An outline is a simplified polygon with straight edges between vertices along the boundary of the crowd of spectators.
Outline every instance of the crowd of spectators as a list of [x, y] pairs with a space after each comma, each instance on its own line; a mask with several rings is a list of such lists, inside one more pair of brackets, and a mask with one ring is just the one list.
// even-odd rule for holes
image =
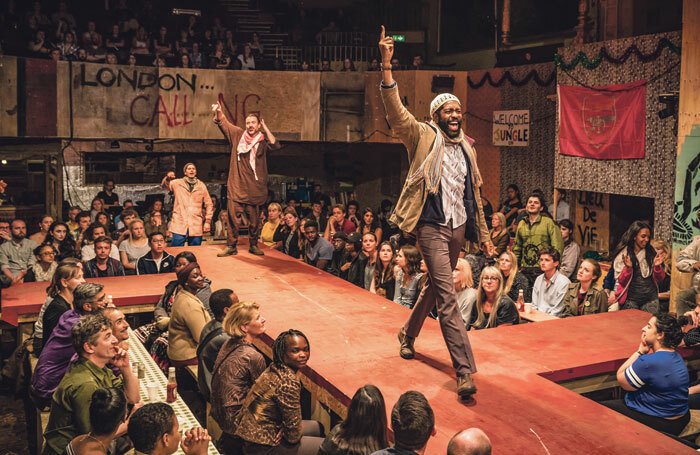
[[[323, 59], [319, 64], [303, 59], [297, 68], [287, 68], [283, 59], [269, 49], [266, 50], [259, 33], [237, 32], [235, 21], [215, 13], [213, 7], [196, 5], [203, 15], [172, 15], [169, 3], [149, 0], [137, 3], [124, 0], [114, 2], [96, 3], [87, 7], [68, 0], [58, 2], [50, 8], [45, 2], [36, 1], [24, 4], [11, 0], [6, 0], [6, 10], [0, 12], [0, 53], [29, 57], [72, 61], [144, 66], [244, 70], [264, 69], [268, 70], [331, 71], [331, 61]], [[334, 44], [339, 42], [338, 34], [355, 30], [342, 10], [338, 10], [327, 23], [320, 17], [311, 18], [304, 12], [295, 11], [282, 26], [289, 31], [289, 38], [293, 44], [300, 45], [306, 42], [318, 44]], [[409, 65], [401, 65], [397, 57], [392, 63], [395, 69], [423, 69], [423, 57], [417, 54]], [[339, 64], [342, 72], [356, 72], [355, 62], [346, 57]], [[379, 71], [378, 59], [374, 58], [367, 62], [367, 71]], [[298, 27], [308, 27], [319, 31], [313, 36], [308, 36]]]
[[[164, 371], [174, 366], [184, 397], [192, 388], [212, 402], [212, 414], [224, 433], [218, 444], [223, 453], [253, 453], [268, 445], [298, 446], [300, 453], [372, 453], [396, 453], [399, 448], [420, 452], [430, 438], [411, 426], [411, 442], [402, 442], [392, 417], [395, 445], [387, 451], [386, 426], [379, 418], [385, 411], [359, 402], [383, 403], [381, 392], [370, 384], [360, 389], [351, 402], [348, 418], [325, 437], [319, 423], [302, 421], [296, 372], [310, 357], [310, 340], [301, 332], [289, 330], [275, 340], [272, 363], [267, 368], [253, 341], [265, 332], [265, 321], [258, 303], [241, 302], [233, 290], [221, 289], [212, 293], [211, 284], [191, 251], [172, 256], [166, 251], [172, 217], [157, 198], [143, 219], [129, 200], [122, 205], [111, 179], [91, 203], [91, 211], [71, 207], [67, 224], [42, 216], [30, 240], [24, 220], [0, 224], [0, 264], [6, 283], [13, 285], [26, 281], [50, 281], [46, 299], [35, 326], [34, 351], [40, 356], [29, 390], [36, 407], [52, 410], [45, 436], [49, 453], [58, 453], [74, 438], [74, 448], [88, 442], [82, 436], [91, 428], [89, 398], [93, 392], [117, 397], [110, 387], [121, 388], [122, 398], [133, 402], [133, 374], [124, 361], [128, 325], [122, 313], [109, 305], [103, 285], [83, 281], [87, 277], [176, 272], [177, 278], [166, 285], [151, 322], [134, 330], [136, 335]], [[633, 222], [610, 257], [614, 260], [601, 287], [602, 267], [595, 259], [582, 257], [571, 235], [573, 225], [566, 217], [555, 223], [542, 193], [535, 190], [522, 205], [516, 185], [509, 186], [508, 197], [491, 215], [491, 237], [499, 247], [493, 258], [466, 245], [453, 274], [456, 299], [467, 330], [481, 330], [521, 323], [525, 305], [553, 316], [565, 318], [630, 308], [652, 313], [638, 351], [619, 369], [618, 378], [627, 396], [605, 405], [660, 430], [679, 435], [688, 419], [688, 406], [700, 408], [700, 384], [691, 385], [674, 348], [700, 343], [700, 237], [678, 255], [678, 269], [696, 273], [692, 288], [679, 293], [675, 316], [669, 313], [667, 291], [669, 269], [668, 246], [653, 237], [651, 227], [644, 221]], [[269, 203], [261, 215], [263, 244], [411, 309], [421, 297], [428, 278], [421, 253], [411, 235], [401, 232], [388, 220], [394, 206], [385, 199], [377, 211], [354, 200], [331, 206], [331, 198], [316, 186], [310, 204], [299, 205], [295, 199]], [[420, 419], [425, 430], [432, 428], [426, 400], [416, 392], [407, 392], [394, 407], [409, 399], [413, 412], [423, 409]], [[103, 374], [78, 392], [71, 386], [97, 367]], [[456, 435], [450, 445], [486, 437], [476, 430]], [[267, 409], [268, 422], [248, 413], [250, 400]], [[204, 200], [199, 224], [227, 219], [214, 200], [207, 201], [219, 211], [218, 219], [208, 219]], [[198, 363], [198, 384], [192, 384], [182, 369]], [[116, 430], [110, 426], [98, 437], [119, 438], [127, 429]], [[202, 429], [181, 447], [210, 439]], [[670, 371], [674, 380], [659, 384], [660, 371]], [[67, 368], [77, 353], [81, 368]], [[561, 193], [556, 213], [566, 198]], [[280, 434], [267, 428], [282, 428]], [[272, 397], [268, 403], [258, 397]]]

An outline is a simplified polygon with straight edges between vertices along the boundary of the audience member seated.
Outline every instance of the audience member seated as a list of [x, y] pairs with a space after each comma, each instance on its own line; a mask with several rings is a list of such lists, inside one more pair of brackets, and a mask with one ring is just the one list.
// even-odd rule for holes
[[316, 454], [323, 440], [318, 422], [310, 422], [306, 425], [302, 425], [301, 405], [301, 382], [297, 374], [298, 370], [306, 365], [310, 356], [310, 348], [307, 337], [301, 332], [291, 329], [280, 334], [272, 344], [273, 359], [270, 365], [258, 378], [248, 393], [235, 420], [236, 435], [243, 440], [243, 454], [248, 455], [263, 453], [297, 453], [301, 455]]
[[[97, 193], [96, 197], [102, 200], [104, 208], [108, 208], [112, 207], [119, 206], [119, 195], [113, 192], [115, 185], [114, 180], [109, 179], [105, 181], [103, 186], [103, 190]], [[117, 29], [115, 34], [119, 35], [119, 31]], [[116, 41], [114, 44], [117, 45]], [[123, 38], [121, 40], [123, 43]], [[123, 44], [120, 46], [123, 47]], [[109, 38], [108, 41], [109, 44]]]
[[477, 297], [477, 290], [473, 288], [474, 282], [471, 267], [468, 261], [463, 258], [459, 258], [453, 273], [453, 280], [456, 293], [456, 298], [457, 304], [466, 327], [469, 327], [473, 307]]
[[67, 227], [68, 227], [69, 231], [73, 231], [77, 230], [79, 226], [77, 218], [78, 214], [82, 211], [80, 207], [76, 206], [71, 206], [68, 212], [69, 219], [66, 223]]
[[490, 237], [496, 249], [497, 256], [499, 256], [507, 250], [510, 242], [510, 235], [507, 228], [505, 216], [500, 212], [496, 212], [491, 217], [491, 226]]
[[276, 230], [273, 240], [275, 240], [275, 248], [296, 259], [301, 259], [302, 257], [304, 235], [300, 234], [299, 218], [294, 208], [288, 207], [284, 209], [284, 215], [279, 229]]
[[220, 289], [211, 294], [210, 301], [210, 306], [214, 317], [204, 327], [200, 335], [200, 342], [197, 347], [198, 369], [198, 386], [200, 391], [207, 401], [209, 401], [212, 373], [217, 356], [223, 344], [227, 341], [229, 337], [224, 330], [222, 323], [226, 315], [230, 310], [233, 305], [239, 302], [238, 296], [230, 289]]
[[362, 254], [368, 258], [364, 268], [363, 285], [364, 289], [369, 291], [374, 274], [378, 254], [377, 247], [377, 238], [373, 232], [362, 234]]
[[119, 276], [124, 276], [125, 272], [121, 262], [112, 256], [115, 251], [115, 247], [110, 238], [106, 236], [100, 236], [94, 242], [94, 251], [95, 257], [84, 263], [84, 273], [86, 278], [95, 278]]
[[368, 384], [358, 389], [354, 395], [348, 407], [346, 419], [332, 429], [323, 442], [317, 454], [321, 455], [369, 455], [388, 446], [387, 433], [387, 418], [384, 397], [376, 386]]
[[90, 400], [89, 411], [90, 433], [78, 436], [72, 440], [66, 448], [66, 455], [108, 455], [107, 449], [114, 439], [126, 433], [128, 421], [127, 416], [127, 400], [121, 388], [102, 388], [95, 390]]
[[392, 300], [395, 293], [395, 270], [396, 265], [394, 256], [394, 252], [390, 242], [385, 241], [380, 244], [378, 251], [378, 259], [374, 268], [374, 271], [369, 291], [378, 295]]
[[57, 252], [56, 261], [61, 261], [70, 257], [76, 257], [76, 247], [75, 242], [69, 233], [67, 224], [57, 221], [56, 221], [51, 224], [45, 243], [51, 244]]
[[560, 229], [564, 245], [559, 271], [561, 273], [567, 278], [571, 280], [576, 272], [579, 263], [580, 251], [580, 246], [573, 240], [574, 227], [572, 222], [568, 219], [563, 219], [558, 222]]
[[149, 241], [150, 251], [146, 254], [138, 259], [137, 264], [137, 274], [142, 275], [164, 273], [172, 273], [174, 270], [174, 257], [164, 250], [165, 244], [165, 239], [163, 234], [159, 232], [154, 232], [149, 237]]
[[[180, 288], [177, 280], [173, 280], [166, 285], [163, 294], [156, 305], [154, 312], [154, 322], [141, 326], [134, 332], [136, 336], [164, 372], [168, 372], [169, 362], [167, 354], [168, 342], [168, 329], [174, 298]], [[188, 251], [183, 251], [176, 256], [174, 269], [176, 273], [189, 264], [197, 262], [195, 255]], [[205, 278], [204, 286], [196, 292], [196, 296], [203, 304], [212, 317], [210, 303], [211, 289], [209, 280]]]
[[124, 210], [129, 209], [133, 209], [134, 207], [133, 201], [130, 199], [126, 199], [123, 203], [121, 212], [116, 217], [115, 215], [114, 221], [115, 231], [119, 230], [120, 231], [124, 229], [125, 227], [122, 217]]
[[525, 211], [526, 216], [517, 226], [512, 251], [518, 259], [518, 268], [532, 285], [536, 277], [541, 274], [541, 269], [538, 265], [540, 250], [546, 247], [552, 247], [561, 255], [563, 251], [563, 242], [560, 228], [548, 217], [543, 215], [544, 204], [542, 196], [538, 193], [533, 192], [528, 199]]
[[396, 255], [395, 289], [393, 301], [408, 308], [412, 309], [416, 302], [420, 293], [419, 283], [424, 274], [420, 271], [421, 255], [417, 248], [411, 245], [403, 245]]
[[47, 407], [50, 403], [51, 396], [56, 389], [59, 383], [69, 368], [70, 362], [75, 352], [72, 342], [72, 330], [82, 316], [97, 313], [106, 306], [106, 298], [103, 285], [95, 283], [82, 283], [76, 287], [73, 296], [73, 309], [67, 311], [62, 315], [41, 352], [34, 373], [31, 378], [30, 394], [37, 407], [41, 409]]
[[[85, 234], [85, 239], [81, 251], [81, 258], [83, 262], [87, 262], [96, 257], [96, 251], [95, 243], [96, 239], [104, 237], [108, 235], [103, 225], [97, 222], [91, 224]], [[117, 246], [110, 243], [110, 249], [108, 253], [108, 256], [118, 261], [121, 258]]]
[[91, 217], [91, 222], [95, 222], [98, 213], [104, 212], [105, 208], [105, 207], [104, 203], [102, 199], [98, 197], [96, 197], [92, 200], [91, 205], [90, 215]]
[[223, 328], [230, 337], [219, 350], [212, 372], [211, 387], [211, 415], [219, 425], [223, 433], [218, 442], [218, 446], [224, 455], [242, 453], [243, 440], [235, 435], [236, 431], [235, 419], [250, 389], [266, 367], [265, 359], [253, 345], [254, 340], [265, 332], [265, 320], [260, 313], [258, 304], [251, 302], [242, 302], [232, 305], [223, 321]]
[[424, 454], [430, 437], [436, 435], [434, 412], [423, 394], [416, 391], [409, 391], [402, 394], [392, 409], [391, 416], [391, 426], [394, 436], [394, 445], [390, 447], [374, 452], [374, 455], [402, 455], [415, 454], [420, 455]]
[[700, 273], [700, 236], [695, 236], [692, 242], [680, 252], [676, 261], [676, 266], [680, 272], [692, 273], [696, 274]]
[[519, 323], [519, 314], [514, 302], [503, 292], [503, 276], [496, 267], [490, 266], [483, 269], [481, 275], [475, 304], [472, 308], [468, 329], [475, 329], [477, 330], [507, 325], [515, 325]]
[[511, 251], [507, 250], [499, 256], [498, 267], [504, 279], [504, 293], [508, 295], [514, 302], [518, 300], [519, 291], [522, 290], [526, 302], [532, 302], [531, 291], [532, 290], [526, 277], [518, 271], [517, 259]]
[[364, 209], [363, 215], [358, 228], [358, 231], [363, 235], [369, 232], [373, 232], [377, 241], [381, 241], [383, 233], [380, 220], [375, 214], [373, 209], [368, 207]]
[[98, 213], [95, 219], [95, 223], [103, 227], [105, 231], [105, 235], [110, 236], [110, 231], [112, 230], [110, 216], [105, 212], [103, 211]]
[[167, 353], [171, 365], [179, 368], [197, 364], [196, 350], [203, 328], [211, 319], [210, 315], [204, 305], [196, 296], [197, 292], [205, 286], [205, 280], [199, 265], [195, 262], [191, 262], [176, 272], [179, 286], [173, 302], [168, 329], [169, 335]]
[[623, 235], [613, 255], [614, 259], [613, 265], [618, 283], [618, 288], [616, 292], [621, 309], [637, 309], [654, 314], [659, 312], [658, 285], [665, 277], [663, 265], [666, 258], [664, 252], [657, 252], [650, 243], [651, 229], [647, 223], [640, 221], [635, 221]]
[[447, 455], [492, 455], [492, 448], [490, 440], [484, 432], [478, 428], [470, 428], [456, 433], [449, 441], [447, 449]]
[[33, 241], [26, 238], [26, 225], [24, 221], [19, 219], [15, 219], [10, 223], [11, 235], [11, 240], [0, 245], [0, 268], [3, 274], [12, 280], [12, 284], [18, 284], [23, 282], [24, 277], [27, 273], [29, 268], [35, 264], [36, 258], [34, 254], [34, 250], [38, 245]]
[[264, 224], [261, 231], [260, 239], [264, 245], [273, 248], [277, 245], [274, 239], [276, 234], [279, 236], [278, 232], [282, 227], [281, 219], [282, 211], [280, 204], [273, 202], [268, 205], [267, 214], [268, 212], [267, 220]]
[[308, 216], [313, 219], [318, 223], [319, 227], [319, 232], [324, 232], [324, 236], [325, 234], [328, 222], [328, 218], [323, 210], [323, 202], [320, 200], [313, 200], [311, 208], [312, 208], [311, 212]]
[[534, 283], [532, 291], [532, 307], [538, 310], [554, 316], [559, 316], [563, 309], [564, 299], [571, 281], [558, 271], [560, 260], [559, 252], [555, 249], [550, 247], [541, 248], [539, 253], [541, 270], [543, 274], [537, 277]]
[[0, 221], [0, 245], [1, 245], [6, 242], [11, 240], [10, 227], [10, 223], [6, 221]]
[[73, 258], [74, 264], [65, 260], [58, 266], [50, 284], [47, 290], [47, 298], [39, 313], [34, 332], [34, 353], [38, 356], [42, 348], [47, 342], [58, 322], [61, 316], [72, 308], [73, 296], [73, 292], [78, 285], [84, 282], [82, 264]]
[[567, 293], [564, 298], [564, 305], [560, 317], [568, 317], [607, 312], [608, 310], [608, 296], [600, 286], [596, 284], [601, 274], [601, 268], [597, 261], [593, 259], [585, 259], [581, 264], [576, 277], [577, 281], [569, 285]]
[[313, 266], [322, 270], [325, 270], [333, 256], [333, 247], [327, 240], [319, 235], [318, 226], [314, 220], [309, 220], [305, 223], [304, 232], [307, 242], [304, 254], [304, 261]]
[[329, 219], [324, 236], [328, 241], [332, 240], [334, 234], [339, 231], [344, 233], [347, 235], [357, 230], [357, 226], [353, 222], [346, 218], [346, 209], [342, 204], [338, 204], [332, 208], [332, 217]]
[[359, 230], [360, 222], [358, 215], [360, 208], [359, 202], [355, 200], [350, 200], [346, 205], [347, 215], [347, 219], [352, 222], [355, 226], [355, 230]]
[[679, 291], [676, 297], [676, 305], [675, 310], [677, 315], [682, 315], [694, 309], [698, 300], [700, 297], [700, 274], [696, 274], [692, 280], [692, 284], [690, 288]]
[[79, 251], [82, 246], [83, 240], [87, 231], [90, 226], [92, 222], [90, 212], [85, 211], [81, 211], [76, 217], [78, 228], [74, 230], [70, 231], [72, 237], [75, 242], [77, 251]]
[[[128, 350], [129, 346], [129, 330], [130, 326], [123, 312], [114, 306], [109, 306], [102, 309], [102, 313], [109, 319], [112, 325], [112, 331], [118, 342], [118, 347]], [[112, 368], [112, 369], [117, 375], [116, 369]]]
[[671, 275], [672, 269], [671, 265], [672, 253], [670, 245], [665, 241], [658, 239], [654, 239], [650, 242], [653, 248], [658, 252], [664, 254], [664, 259], [662, 266], [665, 276], [662, 280], [657, 283], [658, 287], [659, 309], [659, 313], [669, 313], [670, 304], [670, 293]]
[[243, 48], [243, 52], [237, 56], [237, 60], [240, 62], [241, 68], [239, 69], [246, 70], [255, 70], [255, 61], [250, 44], [246, 43]]
[[[138, 214], [132, 206], [128, 208], [124, 208], [119, 217], [118, 225], [116, 230], [112, 232], [112, 237], [115, 242], [116, 246], [119, 247], [123, 241], [130, 237], [130, 231], [128, 227], [130, 223], [138, 218]], [[126, 206], [126, 200], [125, 203]]]
[[129, 225], [129, 234], [128, 238], [120, 243], [119, 246], [121, 261], [127, 275], [133, 275], [137, 274], [137, 265], [138, 259], [150, 252], [149, 240], [146, 235], [143, 221], [139, 219], [134, 219]]
[[617, 379], [620, 385], [627, 393], [623, 399], [607, 401], [602, 404], [628, 417], [638, 421], [656, 430], [678, 436], [690, 421], [690, 414], [688, 406], [689, 394], [689, 377], [687, 368], [682, 357], [675, 349], [684, 337], [679, 320], [668, 314], [652, 316], [642, 331], [642, 339], [637, 350], [620, 367], [617, 372]]
[[[346, 248], [347, 240], [347, 235], [342, 232], [337, 232], [333, 235], [332, 242], [334, 251], [330, 262], [326, 269], [327, 272], [340, 277], [342, 273], [341, 267], [348, 262], [348, 253]], [[393, 293], [389, 296], [393, 296]]]
[[[61, 381], [51, 399], [51, 410], [47, 427], [44, 433], [45, 442], [43, 455], [59, 455], [63, 453], [67, 444], [77, 436], [91, 432], [89, 409], [93, 393], [98, 389], [115, 387], [123, 390], [129, 403], [136, 403], [140, 400], [139, 393], [139, 381], [131, 369], [128, 352], [117, 347], [117, 340], [112, 331], [110, 321], [102, 314], [83, 316], [72, 329], [73, 346], [79, 357]], [[121, 371], [120, 377], [116, 377], [112, 371], [105, 366], [109, 362]]]
[[144, 222], [146, 234], [149, 238], [151, 234], [157, 233], [161, 234], [166, 239], [168, 235], [168, 229], [167, 216], [161, 211], [151, 210], [144, 218]]
[[206, 429], [195, 427], [182, 433], [176, 416], [171, 406], [166, 403], [148, 403], [133, 413], [128, 424], [128, 435], [133, 444], [136, 455], [172, 455], [180, 448], [185, 455], [207, 455], [209, 443], [211, 439]]
[[40, 245], [45, 242], [50, 227], [55, 220], [49, 215], [44, 215], [38, 225], [39, 227], [39, 231], [29, 236], [29, 240], [33, 241]]
[[24, 282], [34, 282], [51, 281], [58, 265], [55, 259], [57, 252], [52, 244], [42, 244], [34, 249], [34, 254], [36, 259], [36, 263], [28, 269], [27, 273], [24, 278]]
[[346, 250], [347, 250], [346, 263], [341, 266], [341, 278], [342, 278], [359, 287], [364, 288], [364, 271], [368, 259], [362, 252], [362, 235], [358, 232], [354, 231], [347, 235]]
[[[570, 208], [569, 204], [565, 200], [567, 194], [565, 190], [554, 188], [555, 198], [557, 199], [556, 210], [556, 222], [561, 222], [562, 220], [569, 219], [570, 215]], [[548, 210], [550, 214], [554, 214], [554, 210], [555, 206], [554, 202], [548, 206]]]

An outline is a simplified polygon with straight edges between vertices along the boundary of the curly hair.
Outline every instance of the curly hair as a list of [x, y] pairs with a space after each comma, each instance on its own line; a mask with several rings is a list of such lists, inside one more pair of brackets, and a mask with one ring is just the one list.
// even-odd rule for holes
[[656, 315], [656, 330], [658, 334], [663, 333], [664, 337], [659, 342], [666, 348], [672, 349], [677, 347], [683, 339], [683, 334], [681, 322], [671, 315], [667, 313]]

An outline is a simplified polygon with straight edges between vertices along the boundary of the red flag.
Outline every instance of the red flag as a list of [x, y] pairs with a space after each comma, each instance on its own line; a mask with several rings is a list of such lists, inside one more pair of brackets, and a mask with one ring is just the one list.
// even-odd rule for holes
[[560, 126], [559, 131], [560, 154], [597, 159], [644, 159], [645, 149], [645, 120], [646, 80], [629, 83], [597, 87], [593, 89], [577, 86], [558, 85]]

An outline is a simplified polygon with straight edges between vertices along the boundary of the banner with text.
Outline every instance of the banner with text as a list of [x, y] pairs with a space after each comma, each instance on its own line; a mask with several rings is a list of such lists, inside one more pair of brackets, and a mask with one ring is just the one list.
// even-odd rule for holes
[[521, 146], [525, 147], [529, 145], [529, 139], [530, 117], [529, 110], [511, 110], [507, 111], [493, 111], [493, 145], [498, 146]]

